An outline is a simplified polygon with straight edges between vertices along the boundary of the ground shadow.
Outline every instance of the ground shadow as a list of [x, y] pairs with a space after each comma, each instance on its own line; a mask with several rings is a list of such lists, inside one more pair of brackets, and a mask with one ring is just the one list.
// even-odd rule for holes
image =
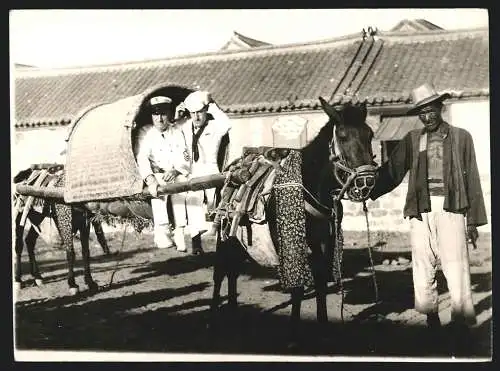
[[[27, 302], [17, 305], [16, 344], [19, 349], [109, 351], [249, 354], [274, 354], [378, 356], [450, 356], [448, 348], [439, 345], [430, 350], [422, 327], [390, 323], [332, 323], [319, 325], [316, 321], [303, 320], [300, 327], [300, 341], [298, 350], [286, 348], [290, 321], [288, 316], [265, 312], [255, 305], [242, 305], [235, 313], [224, 306], [213, 322], [209, 322], [208, 298], [200, 298], [165, 307], [137, 312], [140, 308], [206, 289], [206, 283], [174, 289], [163, 289], [115, 298], [101, 299], [80, 303], [72, 303], [70, 298], [59, 298], [42, 302]], [[483, 348], [473, 355], [486, 356]]]

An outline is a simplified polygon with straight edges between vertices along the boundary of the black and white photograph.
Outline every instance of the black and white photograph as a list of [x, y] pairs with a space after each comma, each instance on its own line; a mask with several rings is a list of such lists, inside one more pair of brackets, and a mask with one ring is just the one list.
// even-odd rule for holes
[[9, 12], [12, 301], [12, 342], [14, 361], [269, 362], [490, 362], [492, 358], [492, 259], [489, 11], [480, 8], [356, 9], [16, 9]]

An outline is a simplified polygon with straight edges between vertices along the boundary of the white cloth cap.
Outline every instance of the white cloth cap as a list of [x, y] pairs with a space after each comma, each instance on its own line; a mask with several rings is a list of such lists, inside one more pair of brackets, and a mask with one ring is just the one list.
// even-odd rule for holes
[[172, 99], [168, 97], [162, 96], [157, 96], [150, 99], [150, 104], [151, 106], [163, 104], [170, 104], [172, 103]]
[[186, 98], [184, 102], [186, 107], [188, 111], [192, 112], [196, 112], [201, 110], [207, 105], [208, 105], [211, 100], [211, 97], [209, 92], [205, 91], [196, 91], [191, 93], [186, 97]]

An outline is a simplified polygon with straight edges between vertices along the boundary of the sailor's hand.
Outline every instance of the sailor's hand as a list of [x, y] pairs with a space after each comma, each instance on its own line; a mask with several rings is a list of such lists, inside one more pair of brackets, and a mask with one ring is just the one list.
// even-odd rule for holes
[[189, 162], [190, 161], [190, 157], [189, 152], [186, 148], [183, 152], [183, 156], [184, 160]]
[[222, 111], [214, 101], [211, 101], [208, 105], [207, 112], [213, 115], [219, 113], [221, 111]]
[[156, 181], [148, 185], [148, 190], [151, 195], [155, 198], [159, 197], [158, 196], [158, 189], [159, 183]]
[[187, 110], [184, 102], [182, 102], [176, 107], [175, 114], [175, 119], [177, 120], [187, 115]]
[[157, 198], [158, 196], [158, 188], [159, 184], [157, 180], [154, 175], [150, 174], [147, 178], [146, 176], [145, 182], [148, 188], [149, 193], [153, 196], [151, 197]]
[[164, 173], [162, 177], [165, 182], [170, 183], [168, 182], [173, 182], [179, 174], [181, 174], [178, 170], [174, 169], [173, 169], [168, 172]]

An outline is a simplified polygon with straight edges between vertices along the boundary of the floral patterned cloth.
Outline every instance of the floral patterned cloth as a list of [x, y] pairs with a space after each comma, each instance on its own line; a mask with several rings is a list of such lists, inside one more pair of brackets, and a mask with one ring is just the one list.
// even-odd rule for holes
[[[286, 290], [297, 287], [312, 285], [313, 281], [312, 274], [308, 260], [305, 219], [304, 198], [302, 187], [302, 176], [301, 172], [302, 156], [301, 152], [292, 150], [283, 165], [283, 169], [278, 172], [274, 185], [273, 191], [276, 202], [276, 211], [278, 239], [278, 245], [276, 247], [280, 263], [278, 267], [278, 271], [281, 287]], [[282, 187], [279, 185], [287, 185]]]

